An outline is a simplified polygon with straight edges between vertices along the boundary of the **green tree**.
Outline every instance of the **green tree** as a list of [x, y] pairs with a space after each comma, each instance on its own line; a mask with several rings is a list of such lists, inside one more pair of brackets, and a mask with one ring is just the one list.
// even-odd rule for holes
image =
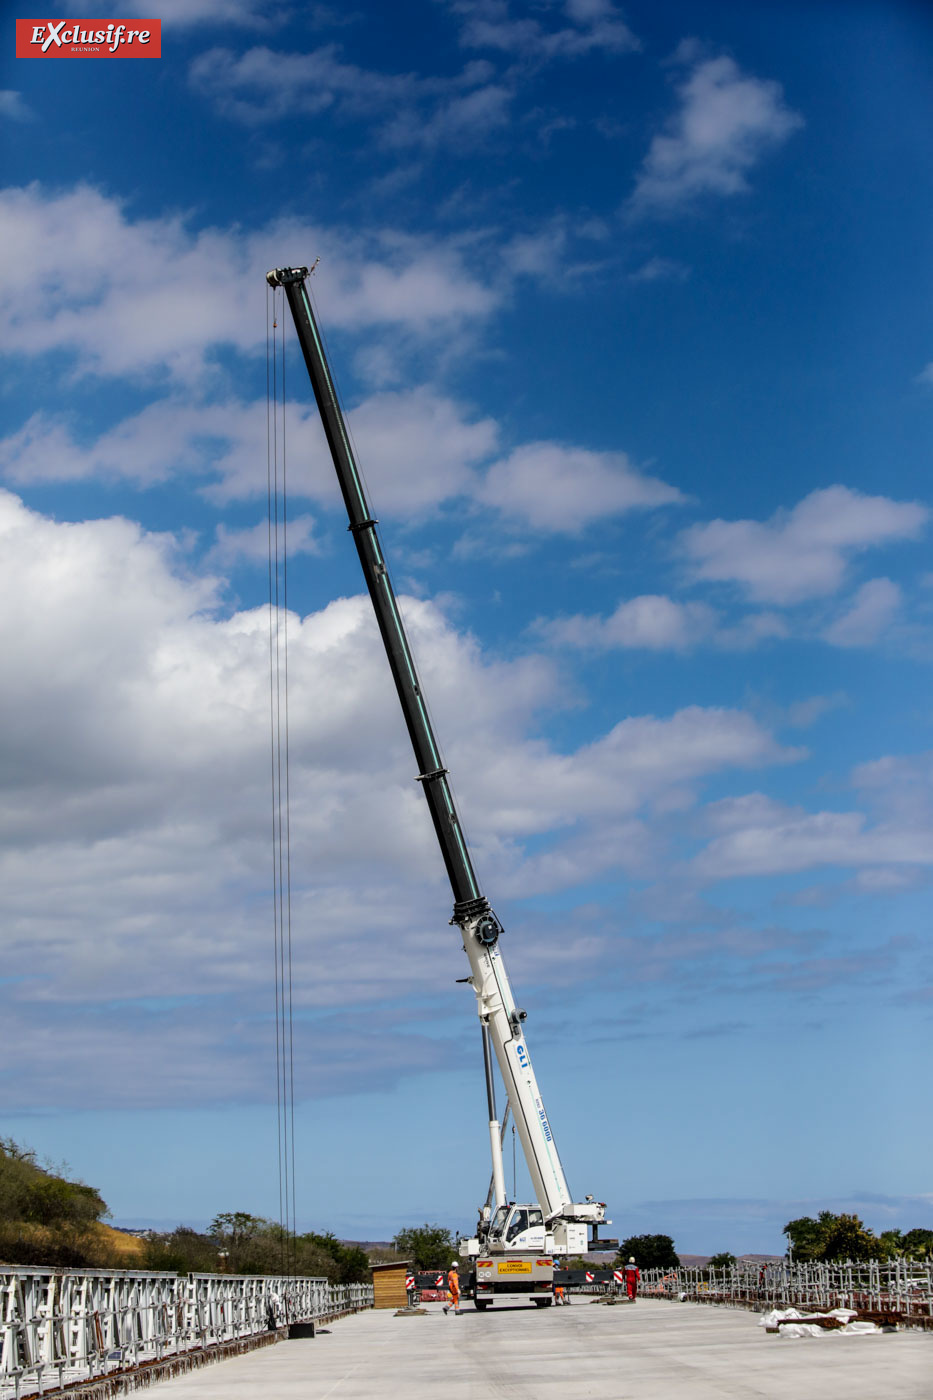
[[215, 1216], [209, 1227], [209, 1235], [221, 1244], [238, 1248], [253, 1238], [270, 1223], [262, 1217], [257, 1217], [245, 1212], [222, 1212]]
[[715, 1268], [729, 1268], [736, 1264], [736, 1256], [728, 1252], [722, 1252], [715, 1255], [710, 1258], [708, 1267]]
[[50, 1175], [39, 1179], [31, 1191], [24, 1215], [24, 1219], [48, 1226], [63, 1225], [86, 1226], [108, 1213], [106, 1204], [94, 1188]]
[[856, 1215], [822, 1211], [817, 1218], [803, 1217], [789, 1222], [784, 1228], [795, 1258], [798, 1262], [845, 1260], [860, 1260], [883, 1257], [887, 1252], [887, 1245], [879, 1240]]
[[881, 1233], [878, 1237], [878, 1252], [877, 1257], [881, 1259], [891, 1259], [905, 1254], [902, 1232], [898, 1229], [892, 1229]]
[[431, 1225], [426, 1222], [423, 1226], [402, 1228], [393, 1238], [393, 1246], [403, 1258], [411, 1260], [417, 1270], [427, 1270], [447, 1268], [456, 1252], [456, 1245], [450, 1230], [435, 1224]]
[[835, 1218], [831, 1212], [823, 1211], [818, 1218], [802, 1217], [789, 1221], [782, 1231], [788, 1237], [789, 1248], [798, 1262], [809, 1262], [822, 1259], [825, 1240], [832, 1222]]
[[149, 1240], [146, 1251], [146, 1267], [173, 1270], [180, 1273], [224, 1271], [228, 1273], [282, 1275], [294, 1274], [325, 1278], [334, 1283], [366, 1281], [370, 1275], [369, 1259], [360, 1246], [345, 1244], [330, 1233], [291, 1236], [279, 1223], [243, 1212], [223, 1212], [214, 1217], [207, 1235], [183, 1227]]
[[853, 1214], [841, 1214], [835, 1217], [828, 1230], [824, 1242], [822, 1259], [826, 1261], [839, 1260], [866, 1260], [879, 1257], [880, 1252], [878, 1240], [871, 1230], [865, 1227], [859, 1217]]
[[217, 1213], [209, 1227], [209, 1235], [215, 1242], [216, 1257], [214, 1268], [222, 1268], [224, 1272], [244, 1274], [292, 1272], [282, 1230], [272, 1222], [243, 1211]]
[[191, 1272], [202, 1272], [213, 1273], [218, 1271], [218, 1248], [216, 1239], [180, 1225], [175, 1231], [153, 1237], [146, 1241], [144, 1262], [147, 1269], [156, 1270], [170, 1270], [182, 1275]]
[[326, 1262], [326, 1273], [332, 1282], [342, 1283], [363, 1282], [370, 1280], [370, 1265], [368, 1255], [359, 1245], [347, 1244], [339, 1240], [330, 1232], [319, 1234], [310, 1232], [298, 1238], [299, 1246], [315, 1248]]
[[34, 1154], [20, 1148], [10, 1139], [0, 1139], [0, 1223], [22, 1222], [26, 1217], [35, 1183], [41, 1179], [42, 1172], [35, 1163]]
[[913, 1228], [902, 1235], [901, 1244], [903, 1253], [909, 1257], [919, 1259], [933, 1255], [933, 1230], [921, 1228]]
[[625, 1263], [633, 1256], [639, 1269], [647, 1269], [660, 1268], [665, 1269], [678, 1267], [680, 1262], [675, 1250], [672, 1237], [661, 1234], [646, 1234], [627, 1238], [620, 1244], [618, 1260]]

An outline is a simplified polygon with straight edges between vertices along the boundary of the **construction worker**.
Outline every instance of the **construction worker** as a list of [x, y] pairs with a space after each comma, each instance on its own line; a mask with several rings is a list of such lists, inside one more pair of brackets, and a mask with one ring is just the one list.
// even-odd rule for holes
[[448, 1304], [443, 1308], [445, 1315], [451, 1308], [455, 1315], [460, 1315], [461, 1310], [459, 1305], [460, 1291], [458, 1268], [458, 1260], [453, 1260], [447, 1275], [448, 1293]]
[[634, 1256], [631, 1256], [624, 1269], [625, 1282], [628, 1299], [634, 1303], [637, 1291], [637, 1286], [640, 1279], [640, 1272], [636, 1264]]

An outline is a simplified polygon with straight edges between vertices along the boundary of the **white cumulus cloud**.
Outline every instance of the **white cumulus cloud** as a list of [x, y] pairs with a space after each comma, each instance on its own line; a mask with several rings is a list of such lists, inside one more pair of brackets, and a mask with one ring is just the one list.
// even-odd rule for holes
[[35, 119], [35, 113], [25, 101], [19, 91], [9, 90], [0, 90], [0, 118], [6, 118], [15, 122], [22, 123], [29, 122]]
[[707, 639], [714, 630], [717, 618], [714, 610], [701, 603], [679, 603], [663, 595], [643, 595], [621, 602], [607, 618], [580, 615], [539, 622], [536, 629], [557, 645], [603, 650], [615, 648], [641, 648], [651, 650], [687, 650]]
[[5, 347], [22, 357], [62, 349], [77, 356], [82, 371], [117, 376], [167, 375], [187, 385], [204, 373], [210, 350], [226, 346], [253, 354], [265, 343], [265, 272], [271, 267], [323, 259], [314, 288], [327, 327], [352, 330], [390, 326], [420, 337], [489, 315], [500, 297], [468, 272], [457, 244], [380, 230], [365, 235], [283, 220], [249, 235], [238, 229], [192, 229], [183, 217], [135, 218], [122, 202], [85, 185], [57, 192], [34, 185], [0, 192], [0, 235], [7, 255], [0, 269], [0, 329]]
[[533, 626], [536, 633], [558, 646], [598, 650], [625, 649], [667, 650], [685, 652], [701, 646], [714, 646], [723, 650], [747, 651], [764, 642], [787, 637], [788, 630], [782, 618], [771, 612], [750, 612], [727, 625], [719, 611], [702, 602], [680, 602], [665, 595], [643, 595], [621, 601], [608, 617], [581, 614], [553, 619], [537, 619]]
[[[269, 612], [263, 606], [227, 615], [218, 610], [216, 581], [190, 573], [183, 544], [121, 518], [61, 524], [28, 509], [12, 494], [0, 491], [0, 587], [11, 603], [0, 615], [0, 638], [6, 661], [0, 681], [0, 888], [3, 892], [5, 1035], [31, 1025], [49, 1032], [29, 1084], [18, 1074], [15, 1092], [51, 1102], [68, 1081], [67, 1043], [90, 1078], [95, 1064], [140, 1063], [161, 1031], [199, 1057], [205, 1073], [184, 1078], [184, 1054], [169, 1057], [148, 1102], [174, 1099], [182, 1081], [195, 1099], [254, 1092], [254, 1077], [236, 1073], [242, 1058], [263, 1053], [267, 1031], [257, 989], [269, 984]], [[295, 1005], [310, 1009], [408, 1002], [461, 976], [462, 953], [446, 929], [449, 895], [368, 598], [354, 596], [287, 620]], [[796, 757], [744, 712], [688, 707], [669, 716], [631, 716], [574, 751], [562, 751], [536, 733], [535, 714], [560, 699], [559, 676], [541, 655], [498, 662], [456, 629], [431, 602], [400, 599], [454, 777], [480, 868], [505, 896], [574, 887], [601, 870], [643, 868], [659, 851], [642, 813], [684, 804], [683, 786], [721, 772], [789, 761]], [[327, 1072], [345, 1087], [366, 1083], [377, 1047], [348, 1047]], [[172, 1002], [155, 1029], [135, 1039], [140, 1017], [106, 1009], [141, 997]], [[193, 988], [210, 990], [211, 1010], [183, 1007]], [[399, 1043], [397, 1073], [411, 1061]], [[584, 962], [594, 954], [585, 937], [579, 945]], [[50, 1033], [68, 1022], [68, 1038]]]
[[929, 508], [917, 502], [898, 502], [885, 497], [871, 497], [838, 484], [809, 494], [790, 511], [779, 510], [767, 522], [719, 519], [689, 528], [680, 535], [680, 544], [695, 579], [736, 583], [756, 601], [789, 604], [833, 594], [843, 585], [849, 560], [860, 552], [899, 541], [919, 538], [929, 518]]
[[350, 413], [349, 421], [361, 462], [378, 472], [380, 509], [385, 498], [386, 508], [401, 513], [419, 513], [459, 494], [470, 496], [476, 491], [475, 466], [489, 457], [497, 445], [498, 428], [493, 419], [470, 420], [463, 408], [452, 400], [424, 386], [410, 391], [388, 392], [370, 396]]
[[566, 23], [550, 27], [535, 15], [522, 14], [514, 16], [506, 0], [454, 0], [451, 8], [463, 17], [460, 41], [466, 47], [491, 49], [513, 54], [531, 62], [574, 58], [598, 51], [622, 53], [640, 49], [640, 43], [611, 0], [565, 0], [563, 10]]
[[504, 516], [535, 528], [576, 535], [589, 521], [604, 515], [683, 502], [681, 491], [657, 478], [639, 472], [624, 453], [598, 452], [550, 442], [525, 444], [491, 467], [479, 492], [479, 499], [503, 512]]
[[747, 190], [749, 172], [768, 151], [774, 149], [803, 124], [801, 116], [786, 106], [780, 84], [744, 73], [730, 56], [721, 56], [697, 60], [677, 89], [680, 105], [663, 130], [653, 138], [632, 195], [631, 206], [638, 212], [666, 213], [677, 210], [704, 195], [730, 196]]
[[188, 73], [192, 89], [213, 103], [220, 115], [247, 126], [264, 126], [299, 115], [313, 116], [326, 111], [331, 118], [364, 120], [372, 124], [378, 141], [387, 146], [437, 146], [447, 141], [474, 144], [508, 121], [513, 92], [509, 85], [493, 80], [493, 69], [484, 61], [469, 62], [460, 73], [447, 77], [422, 77], [414, 73], [389, 73], [344, 62], [336, 45], [330, 44], [308, 52], [277, 51], [261, 45], [239, 55], [228, 48], [217, 47], [197, 56]]
[[[707, 879], [785, 874], [821, 867], [897, 870], [911, 867], [924, 868], [933, 865], [933, 818], [930, 762], [912, 765], [916, 774], [909, 811], [903, 805], [905, 791], [909, 789], [900, 770], [905, 761], [884, 759], [855, 771], [855, 785], [867, 789], [879, 807], [881, 819], [873, 824], [864, 811], [824, 811], [808, 813], [800, 807], [789, 807], [759, 792], [714, 803], [704, 811], [704, 822], [715, 836], [694, 860], [694, 872]], [[870, 877], [878, 887], [888, 876]]]
[[[495, 461], [501, 431], [493, 418], [477, 418], [470, 408], [424, 384], [411, 389], [386, 391], [367, 396], [345, 413], [361, 467], [368, 479], [374, 509], [411, 520], [425, 516], [459, 497], [496, 514], [507, 529], [531, 526], [540, 533], [576, 533], [595, 515], [617, 514], [682, 500], [677, 489], [637, 471], [622, 453], [597, 453], [563, 444], [540, 442], [514, 449], [507, 458]], [[267, 417], [265, 401], [197, 401], [178, 392], [156, 400], [91, 441], [80, 440], [70, 420], [41, 411], [0, 442], [0, 474], [11, 485], [87, 480], [131, 481], [143, 487], [185, 476], [215, 505], [266, 493]], [[336, 479], [316, 408], [309, 392], [290, 397], [285, 417], [290, 497], [314, 499], [326, 507], [340, 506]]]
[[[266, 565], [270, 547], [270, 527], [267, 520], [261, 520], [253, 526], [241, 529], [228, 528], [222, 522], [216, 527], [215, 542], [205, 556], [205, 565], [211, 568], [228, 569], [240, 560]], [[308, 515], [299, 515], [288, 520], [287, 525], [280, 527], [281, 553], [291, 558], [301, 554], [314, 553], [318, 548], [314, 533], [314, 519]]]
[[856, 867], [866, 865], [933, 864], [933, 832], [899, 829], [867, 828], [864, 814], [856, 812], [819, 812], [778, 824], [752, 825], [713, 840], [695, 862], [695, 871], [708, 878], [782, 874], [823, 866]]
[[902, 592], [899, 586], [888, 578], [877, 578], [867, 582], [860, 587], [846, 612], [826, 628], [824, 635], [827, 641], [841, 647], [869, 646], [875, 643], [896, 618], [902, 606]]

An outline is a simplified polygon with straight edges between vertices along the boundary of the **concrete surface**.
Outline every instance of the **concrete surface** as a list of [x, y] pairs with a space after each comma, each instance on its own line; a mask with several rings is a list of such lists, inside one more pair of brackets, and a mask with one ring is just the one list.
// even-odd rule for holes
[[933, 1333], [917, 1332], [793, 1339], [766, 1334], [754, 1313], [717, 1307], [646, 1300], [610, 1307], [577, 1300], [568, 1308], [491, 1310], [481, 1315], [467, 1305], [461, 1316], [443, 1315], [440, 1304], [428, 1304], [426, 1316], [397, 1317], [389, 1310], [360, 1314], [331, 1323], [313, 1339], [287, 1341], [153, 1386], [147, 1393], [164, 1392], [159, 1400], [371, 1400], [384, 1396], [397, 1400], [437, 1397], [448, 1400], [752, 1400], [925, 1400], [933, 1398]]

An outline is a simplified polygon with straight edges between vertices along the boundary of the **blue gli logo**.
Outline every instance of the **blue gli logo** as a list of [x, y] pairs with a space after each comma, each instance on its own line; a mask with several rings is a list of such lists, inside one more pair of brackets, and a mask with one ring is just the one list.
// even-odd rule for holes
[[521, 1043], [517, 1043], [516, 1047], [516, 1051], [520, 1064], [523, 1068], [527, 1069], [529, 1063], [526, 1051], [524, 1045]]

